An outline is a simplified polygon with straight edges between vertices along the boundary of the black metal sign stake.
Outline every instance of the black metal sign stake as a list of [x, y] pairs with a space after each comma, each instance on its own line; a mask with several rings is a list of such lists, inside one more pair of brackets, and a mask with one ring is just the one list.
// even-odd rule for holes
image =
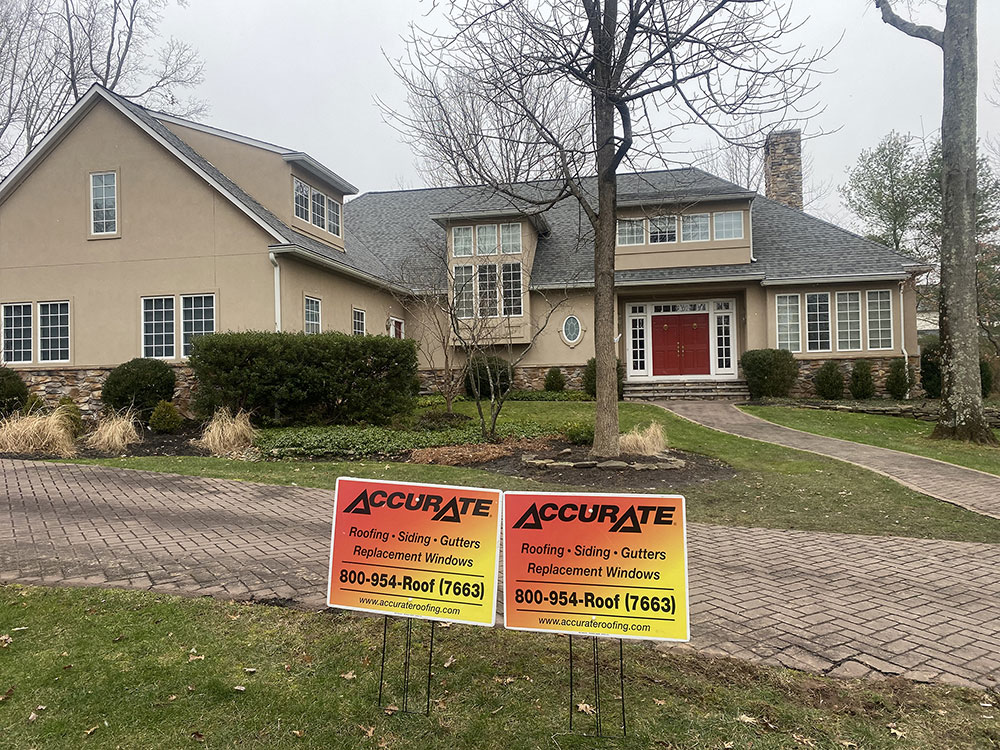
[[[598, 637], [592, 637], [594, 699], [593, 712], [596, 731], [594, 737], [605, 737], [618, 736], [604, 734], [602, 720], [602, 706], [600, 680], [600, 664], [598, 642]], [[623, 640], [618, 638], [618, 657], [621, 717], [621, 737], [627, 737], [626, 718], [626, 706], [623, 649]], [[574, 701], [575, 669], [573, 643], [573, 636], [569, 635], [569, 670], [570, 674], [569, 687], [569, 729], [573, 731], [573, 719], [577, 708]]]
[[[404, 618], [406, 622], [404, 645], [403, 688], [402, 713], [422, 713], [429, 717], [431, 700], [430, 695], [432, 676], [433, 650], [434, 645], [435, 621], [430, 622], [430, 638], [427, 668], [426, 697], [425, 710], [421, 712], [409, 710], [408, 705], [413, 645], [413, 618]], [[383, 699], [385, 680], [385, 667], [388, 637], [389, 616], [387, 614], [384, 618], [379, 687], [378, 705], [384, 708]]]

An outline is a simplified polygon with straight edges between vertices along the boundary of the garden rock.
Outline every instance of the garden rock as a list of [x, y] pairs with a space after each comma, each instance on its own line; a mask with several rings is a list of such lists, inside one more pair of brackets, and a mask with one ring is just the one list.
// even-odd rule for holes
[[597, 464], [597, 468], [606, 469], [624, 469], [629, 468], [629, 464], [623, 461], [615, 460], [606, 460]]

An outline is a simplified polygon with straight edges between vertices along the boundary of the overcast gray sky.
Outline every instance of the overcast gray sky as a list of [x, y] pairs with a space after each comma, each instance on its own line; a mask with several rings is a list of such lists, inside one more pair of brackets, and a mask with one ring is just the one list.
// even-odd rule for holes
[[[170, 7], [161, 31], [194, 44], [206, 63], [206, 80], [196, 93], [210, 104], [206, 123], [308, 152], [364, 191], [423, 186], [409, 149], [381, 117], [374, 103], [375, 95], [394, 105], [402, 105], [402, 91], [383, 55], [398, 56], [408, 23], [419, 18], [426, 4], [412, 0], [193, 0], [187, 7]], [[822, 77], [817, 94], [825, 109], [807, 128], [831, 133], [804, 144], [813, 167], [812, 181], [839, 184], [862, 148], [871, 147], [890, 130], [930, 135], [939, 128], [941, 113], [941, 55], [930, 43], [906, 37], [882, 22], [872, 0], [796, 0], [796, 15], [807, 20], [798, 37], [808, 47], [831, 47], [843, 33], [843, 39], [823, 65], [831, 73]], [[1000, 55], [1000, 1], [986, 0], [979, 4], [981, 73], [980, 136], [1000, 135], [1000, 109], [986, 102]], [[811, 210], [849, 224], [836, 190]], [[921, 20], [941, 24], [937, 13], [929, 8]], [[691, 145], [702, 146], [708, 137], [695, 136]]]

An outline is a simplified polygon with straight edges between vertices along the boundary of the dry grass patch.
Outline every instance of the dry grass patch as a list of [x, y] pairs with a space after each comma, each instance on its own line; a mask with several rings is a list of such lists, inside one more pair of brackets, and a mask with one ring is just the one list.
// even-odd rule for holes
[[48, 413], [35, 411], [28, 414], [14, 414], [0, 421], [0, 452], [17, 454], [57, 456], [67, 458], [74, 456], [76, 452], [74, 425], [72, 417], [68, 409], [61, 406]]
[[620, 450], [622, 454], [631, 455], [651, 456], [663, 453], [667, 450], [667, 444], [662, 427], [659, 423], [653, 422], [645, 428], [636, 427], [627, 433], [620, 436]]
[[249, 415], [241, 410], [235, 416], [227, 409], [223, 408], [217, 410], [205, 428], [201, 438], [193, 442], [214, 456], [225, 457], [244, 453], [252, 447], [255, 436], [255, 431], [250, 421]]
[[87, 448], [104, 453], [118, 455], [123, 454], [129, 446], [142, 441], [141, 435], [138, 428], [136, 414], [130, 410], [123, 412], [110, 413], [101, 416], [95, 428], [86, 438]]

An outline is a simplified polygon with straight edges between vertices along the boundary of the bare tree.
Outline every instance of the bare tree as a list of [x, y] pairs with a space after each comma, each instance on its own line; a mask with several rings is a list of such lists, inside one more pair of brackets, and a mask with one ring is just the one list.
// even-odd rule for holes
[[[412, 27], [406, 55], [395, 67], [408, 92], [409, 113], [387, 110], [388, 118], [406, 134], [422, 158], [461, 183], [489, 185], [521, 206], [540, 212], [565, 199], [576, 200], [593, 236], [597, 394], [594, 453], [600, 457], [619, 454], [614, 280], [617, 188], [617, 171], [626, 162], [668, 162], [673, 133], [694, 125], [706, 127], [730, 142], [760, 135], [769, 117], [787, 121], [810, 88], [809, 73], [818, 56], [783, 44], [792, 27], [788, 11], [771, 0], [473, 0], [452, 0], [435, 3], [432, 16], [445, 27], [439, 33]], [[757, 117], [761, 132], [741, 133], [732, 128], [741, 115]], [[523, 184], [533, 178], [546, 178], [548, 182]]]
[[934, 436], [994, 444], [997, 440], [985, 417], [981, 393], [976, 279], [977, 91], [977, 0], [947, 0], [943, 29], [917, 24], [897, 14], [889, 0], [875, 0], [883, 21], [909, 36], [930, 42], [943, 50], [943, 111], [941, 132], [942, 152], [942, 214], [940, 323], [943, 352], [942, 405]]

